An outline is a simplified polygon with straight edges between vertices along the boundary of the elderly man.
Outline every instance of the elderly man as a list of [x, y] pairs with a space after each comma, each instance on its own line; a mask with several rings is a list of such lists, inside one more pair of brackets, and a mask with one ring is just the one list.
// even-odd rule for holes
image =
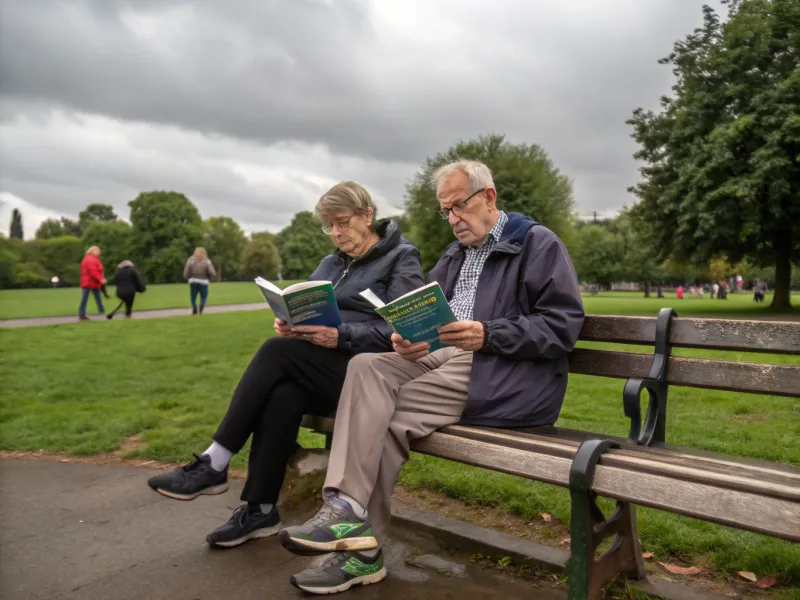
[[498, 211], [491, 170], [480, 162], [462, 160], [440, 167], [433, 176], [442, 219], [447, 219], [456, 237], [427, 278], [439, 282], [458, 321], [438, 329], [442, 342], [449, 345], [431, 353], [425, 343], [411, 343], [395, 334], [391, 337], [395, 353], [361, 354], [350, 361], [338, 408], [322, 510], [304, 525], [286, 528], [279, 535], [284, 548], [301, 555], [333, 553], [319, 565], [292, 576], [291, 584], [306, 591], [323, 595], [347, 590], [354, 585], [380, 582], [386, 575], [381, 548], [386, 539], [390, 518], [390, 498], [401, 467], [408, 458], [410, 442], [441, 427], [457, 423], [501, 427], [524, 427], [554, 424], [558, 416], [567, 385], [568, 355], [577, 340], [584, 316], [576, 275], [564, 245], [554, 233], [524, 215]]

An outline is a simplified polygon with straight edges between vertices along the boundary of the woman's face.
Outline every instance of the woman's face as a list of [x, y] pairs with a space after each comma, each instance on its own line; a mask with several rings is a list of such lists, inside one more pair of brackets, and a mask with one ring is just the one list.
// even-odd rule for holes
[[356, 214], [346, 211], [341, 211], [329, 215], [324, 225], [332, 228], [330, 235], [340, 251], [354, 257], [361, 256], [368, 249], [372, 234], [372, 209], [368, 209], [367, 215]]

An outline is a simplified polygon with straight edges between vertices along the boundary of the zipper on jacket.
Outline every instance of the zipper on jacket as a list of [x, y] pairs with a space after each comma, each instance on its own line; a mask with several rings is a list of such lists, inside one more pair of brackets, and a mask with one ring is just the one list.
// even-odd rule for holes
[[333, 285], [333, 289], [335, 290], [337, 286], [341, 283], [348, 273], [351, 267], [356, 261], [358, 259], [352, 259], [348, 264], [339, 280]]

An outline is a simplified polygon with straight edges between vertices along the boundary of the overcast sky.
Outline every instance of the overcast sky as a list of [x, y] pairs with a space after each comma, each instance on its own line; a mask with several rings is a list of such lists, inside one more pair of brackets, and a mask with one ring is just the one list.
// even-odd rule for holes
[[401, 212], [405, 185], [427, 157], [480, 133], [505, 133], [511, 141], [540, 144], [573, 183], [578, 208], [608, 214], [633, 200], [624, 190], [638, 178], [627, 119], [637, 106], [654, 108], [672, 83], [670, 68], [656, 63], [671, 50], [673, 42], [702, 23], [700, 0], [55, 0], [0, 0], [0, 229], [7, 232], [11, 207], [22, 207], [27, 238], [46, 216], [75, 215], [90, 202], [108, 203], [127, 218], [127, 203], [143, 190], [171, 189], [185, 193], [205, 216], [231, 215], [248, 231], [281, 229], [296, 211], [312, 208], [320, 193], [339, 180], [354, 179], [368, 186], [384, 215]]

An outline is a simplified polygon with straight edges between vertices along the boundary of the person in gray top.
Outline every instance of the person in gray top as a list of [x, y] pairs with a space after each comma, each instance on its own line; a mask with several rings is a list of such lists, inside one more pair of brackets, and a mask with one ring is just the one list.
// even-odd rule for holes
[[438, 281], [458, 321], [439, 328], [439, 337], [446, 346], [431, 353], [426, 342], [412, 343], [392, 334], [394, 353], [360, 354], [349, 365], [337, 411], [332, 448], [324, 488], [322, 509], [307, 524], [285, 528], [279, 535], [284, 548], [298, 554], [333, 553], [322, 563], [293, 576], [290, 583], [307, 592], [325, 594], [341, 592], [354, 585], [376, 583], [386, 576], [381, 549], [389, 529], [391, 494], [403, 463], [408, 459], [410, 442], [454, 423], [510, 427], [548, 425], [556, 422], [567, 386], [568, 356], [579, 336], [584, 317], [577, 278], [564, 244], [553, 232], [525, 215], [498, 210], [491, 170], [480, 162], [462, 160], [440, 167], [433, 179], [442, 219], [447, 219], [456, 238], [429, 274], [428, 281]]
[[[184, 269], [184, 277], [188, 282], [190, 286], [190, 297], [193, 315], [202, 314], [208, 297], [208, 287], [211, 279], [216, 278], [216, 272], [212, 263], [208, 257], [205, 248], [199, 246], [187, 260]], [[198, 307], [197, 300], [198, 294], [200, 298], [200, 302]]]
[[280, 521], [276, 505], [288, 462], [296, 449], [299, 426], [304, 413], [327, 415], [335, 410], [350, 359], [364, 352], [387, 352], [391, 350], [391, 328], [358, 293], [369, 287], [387, 302], [421, 286], [423, 282], [418, 250], [404, 239], [394, 221], [376, 219], [376, 208], [368, 192], [356, 182], [344, 182], [328, 190], [318, 201], [315, 213], [338, 248], [322, 260], [309, 279], [331, 281], [343, 322], [337, 327], [309, 326], [292, 327], [275, 318], [274, 327], [277, 334], [263, 343], [245, 371], [208, 449], [189, 464], [149, 479], [149, 486], [162, 495], [179, 500], [191, 500], [202, 494], [217, 494], [228, 490], [227, 472], [230, 459], [251, 439], [247, 479], [240, 498], [246, 503], [234, 510], [230, 520], [207, 535], [206, 542], [215, 547], [233, 547], [252, 539], [278, 534]]

